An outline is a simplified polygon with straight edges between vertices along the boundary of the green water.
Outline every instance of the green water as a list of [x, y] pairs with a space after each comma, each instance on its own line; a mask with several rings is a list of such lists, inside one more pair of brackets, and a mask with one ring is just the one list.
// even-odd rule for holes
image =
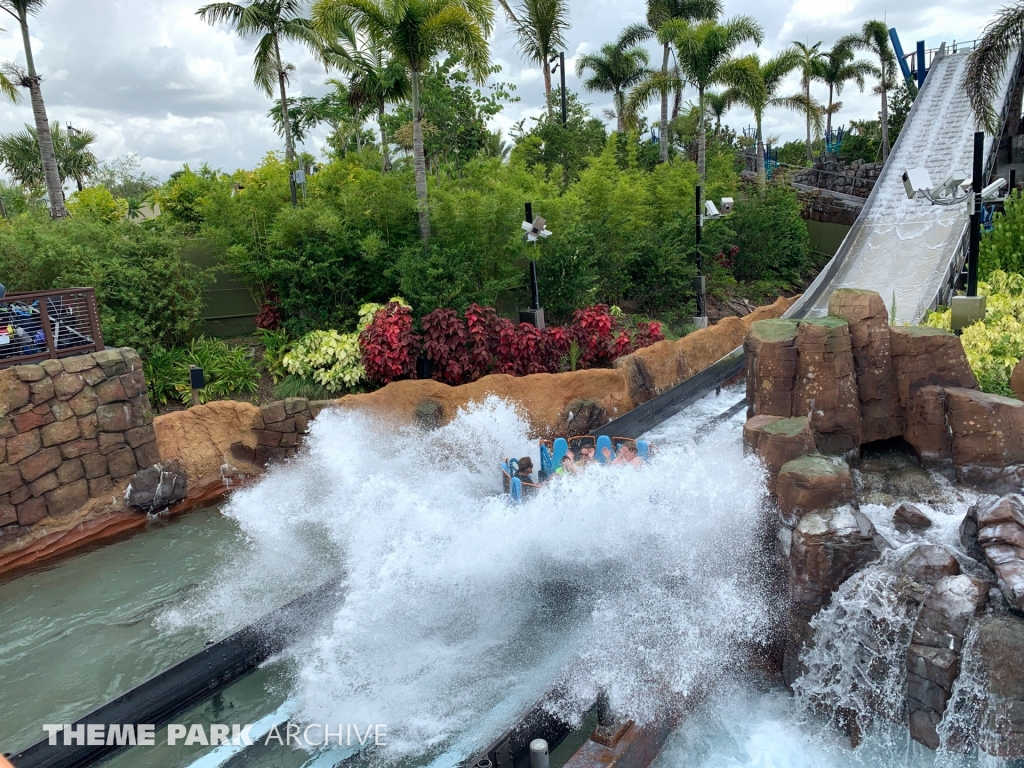
[[834, 256], [851, 227], [839, 224], [806, 220], [805, 221], [810, 237], [812, 251], [830, 256]]
[[223, 555], [241, 543], [237, 525], [214, 509], [191, 514], [169, 523], [155, 523], [142, 533], [0, 585], [0, 751], [14, 752], [46, 736], [41, 724], [69, 722], [202, 648], [206, 638], [191, 629], [177, 632], [158, 631], [153, 622], [158, 613], [185, 600], [214, 571]]

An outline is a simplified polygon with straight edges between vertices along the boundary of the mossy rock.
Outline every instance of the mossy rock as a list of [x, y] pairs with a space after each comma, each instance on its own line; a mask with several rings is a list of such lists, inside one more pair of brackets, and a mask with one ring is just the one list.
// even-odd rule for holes
[[791, 340], [795, 340], [798, 330], [798, 321], [784, 318], [777, 318], [757, 321], [750, 326], [750, 336], [761, 342], [777, 342]]
[[784, 418], [767, 425], [762, 430], [763, 434], [786, 436], [792, 437], [804, 432], [809, 432], [810, 428], [810, 423], [809, 418], [805, 416], [800, 417]]

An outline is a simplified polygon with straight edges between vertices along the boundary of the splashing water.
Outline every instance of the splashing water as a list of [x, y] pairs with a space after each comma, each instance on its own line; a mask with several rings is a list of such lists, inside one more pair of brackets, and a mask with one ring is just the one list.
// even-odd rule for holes
[[450, 424], [432, 432], [390, 428], [356, 412], [327, 411], [316, 420], [301, 458], [271, 471], [258, 485], [237, 492], [224, 512], [237, 520], [249, 541], [200, 598], [162, 621], [225, 632], [337, 573], [344, 573], [345, 595], [327, 628], [293, 649], [293, 694], [307, 723], [387, 723], [386, 759], [477, 749], [558, 683], [550, 708], [577, 719], [604, 686], [618, 710], [643, 722], [681, 695], [720, 675], [740, 658], [742, 646], [765, 635], [769, 615], [760, 588], [748, 574], [755, 555], [763, 480], [759, 465], [743, 456], [734, 428], [724, 427], [697, 446], [689, 439], [661, 446], [660, 454], [642, 469], [594, 467], [580, 476], [554, 480], [521, 506], [512, 506], [500, 492], [499, 462], [504, 455], [537, 455], [525, 421], [512, 406], [492, 398], [460, 412]]

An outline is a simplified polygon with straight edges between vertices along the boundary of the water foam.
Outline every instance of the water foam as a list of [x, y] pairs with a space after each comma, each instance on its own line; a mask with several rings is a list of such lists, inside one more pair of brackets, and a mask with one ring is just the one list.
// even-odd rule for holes
[[742, 456], [735, 430], [727, 425], [697, 446], [689, 438], [668, 446], [645, 468], [595, 468], [578, 477], [556, 480], [522, 506], [512, 506], [500, 492], [498, 464], [503, 455], [537, 455], [526, 422], [513, 406], [493, 398], [463, 411], [447, 426], [429, 433], [384, 425], [356, 412], [326, 412], [316, 420], [302, 457], [272, 471], [256, 486], [236, 492], [224, 512], [237, 520], [248, 542], [200, 599], [164, 621], [198, 623], [212, 631], [228, 629], [335, 573], [345, 573], [346, 592], [328, 627], [293, 651], [294, 691], [304, 721], [322, 723], [387, 723], [390, 758], [477, 749], [557, 683], [550, 707], [578, 718], [601, 686], [609, 690], [614, 707], [642, 722], [664, 708], [669, 701], [719, 674], [737, 659], [741, 645], [764, 636], [768, 618], [761, 592], [748, 574], [755, 551], [763, 477], [757, 463]]

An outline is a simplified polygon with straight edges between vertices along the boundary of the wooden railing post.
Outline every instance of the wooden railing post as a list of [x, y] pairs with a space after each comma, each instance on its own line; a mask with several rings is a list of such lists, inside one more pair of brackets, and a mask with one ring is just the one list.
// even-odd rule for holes
[[38, 299], [39, 303], [39, 309], [42, 328], [50, 359], [57, 359], [57, 353], [56, 346], [54, 342], [48, 313], [47, 296], [42, 296]]

